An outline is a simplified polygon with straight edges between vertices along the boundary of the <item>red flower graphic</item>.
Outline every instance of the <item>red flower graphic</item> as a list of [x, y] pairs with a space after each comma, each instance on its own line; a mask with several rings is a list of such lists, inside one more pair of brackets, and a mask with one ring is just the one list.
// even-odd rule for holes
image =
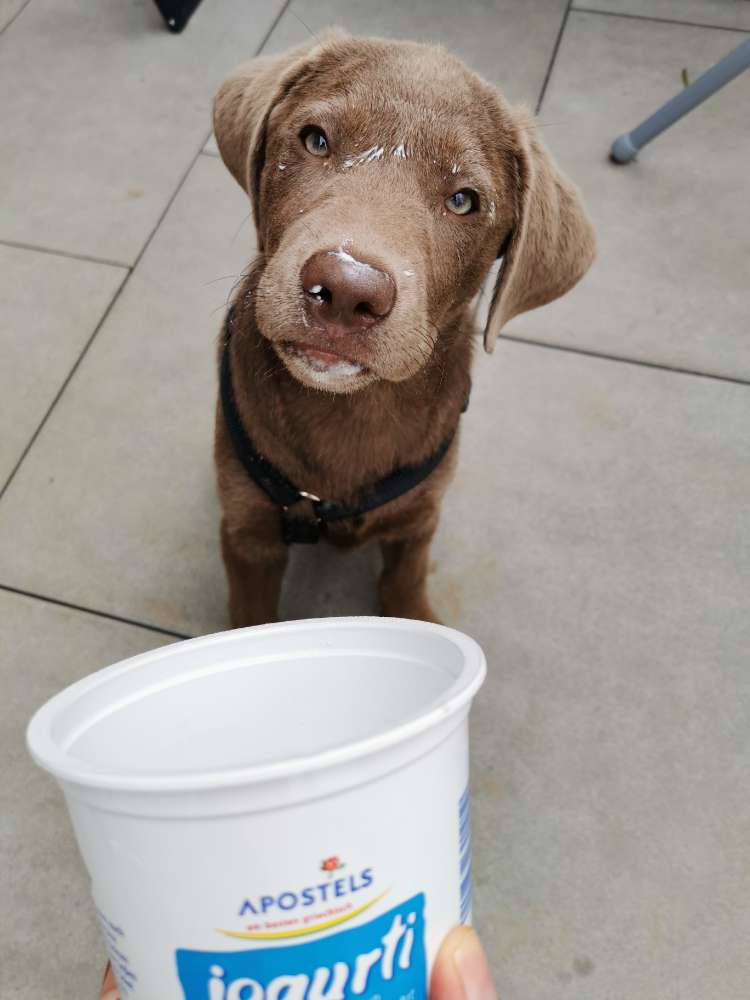
[[344, 865], [338, 856], [334, 855], [324, 859], [321, 864], [321, 870], [330, 874], [344, 867]]

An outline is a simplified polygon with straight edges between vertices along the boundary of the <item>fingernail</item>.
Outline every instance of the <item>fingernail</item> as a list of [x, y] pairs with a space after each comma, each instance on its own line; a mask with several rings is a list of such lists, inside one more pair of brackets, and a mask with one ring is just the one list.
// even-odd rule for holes
[[485, 955], [478, 938], [473, 934], [455, 951], [454, 960], [464, 990], [465, 1000], [496, 1000], [496, 993], [490, 970]]

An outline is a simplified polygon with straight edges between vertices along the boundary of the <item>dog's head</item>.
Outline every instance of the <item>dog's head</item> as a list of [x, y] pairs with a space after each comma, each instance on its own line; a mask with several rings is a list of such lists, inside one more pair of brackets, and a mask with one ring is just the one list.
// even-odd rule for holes
[[252, 200], [262, 264], [255, 305], [258, 326], [294, 376], [305, 384], [340, 392], [354, 391], [377, 379], [400, 381], [415, 375], [428, 361], [443, 330], [478, 290], [494, 259], [504, 255], [484, 339], [490, 352], [502, 325], [514, 316], [563, 295], [585, 272], [593, 259], [594, 237], [575, 188], [562, 176], [538, 140], [529, 114], [510, 108], [496, 91], [441, 48], [414, 43], [354, 38], [336, 32], [320, 41], [275, 57], [261, 57], [240, 68], [221, 88], [215, 100], [214, 127], [222, 159]]

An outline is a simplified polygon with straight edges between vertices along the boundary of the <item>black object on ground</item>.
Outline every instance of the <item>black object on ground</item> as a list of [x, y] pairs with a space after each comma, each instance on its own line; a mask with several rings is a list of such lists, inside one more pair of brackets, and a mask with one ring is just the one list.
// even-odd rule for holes
[[199, 5], [202, 0], [155, 0], [156, 5], [162, 15], [169, 30], [174, 33], [178, 33], [183, 30], [192, 15]]

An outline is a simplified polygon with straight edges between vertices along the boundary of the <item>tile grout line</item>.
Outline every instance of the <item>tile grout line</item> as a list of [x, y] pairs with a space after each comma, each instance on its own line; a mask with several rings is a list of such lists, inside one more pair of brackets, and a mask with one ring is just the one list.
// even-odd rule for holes
[[128, 271], [123, 277], [118, 287], [68, 373], [20, 455], [0, 491], [0, 501], [1, 501], [57, 404], [97, 335], [118, 299], [132, 272]]
[[547, 89], [563, 36], [571, 10], [573, 0], [568, 0], [566, 8], [563, 15], [558, 33], [542, 85], [535, 109], [535, 115], [539, 114]]
[[746, 379], [713, 373], [709, 373], [687, 368], [640, 359], [608, 354], [580, 347], [572, 347], [565, 345], [542, 341], [537, 339], [502, 333], [499, 338], [499, 342], [504, 340], [519, 344], [597, 359], [605, 361], [629, 365], [686, 376], [728, 383], [750, 388], [750, 378]]
[[[191, 159], [147, 238], [93, 331], [54, 397], [51, 403], [0, 490], [0, 502], [2, 500], [64, 392], [130, 280], [201, 155], [213, 131], [211, 128], [204, 136], [197, 151]], [[285, 1], [255, 51], [256, 56], [261, 52], [292, 0]]]
[[71, 251], [0, 238], [0, 246], [5, 246], [10, 248], [39, 253], [86, 262], [105, 265], [131, 271], [133, 266], [124, 262], [78, 253]]
[[739, 28], [664, 18], [646, 15], [615, 11], [600, 10], [595, 8], [582, 6], [573, 6], [572, 13], [587, 13], [601, 16], [636, 20], [714, 30], [719, 30], [750, 35], [750, 29]]
[[27, 7], [28, 7], [31, 0], [27, 0], [19, 9], [4, 26], [0, 30], [0, 36], [7, 30], [11, 27]]
[[256, 50], [254, 55], [257, 56], [261, 54], [269, 40], [282, 18], [289, 8], [293, 0], [284, 0], [277, 14]]
[[7, 479], [0, 492], [1, 501], [67, 387], [130, 280], [136, 268], [150, 244], [199, 157], [209, 136], [205, 136], [198, 151], [191, 160], [153, 228], [113, 296], [84, 346], [67, 375]]
[[140, 628], [179, 639], [189, 639], [194, 637], [190, 635], [115, 614], [94, 609], [56, 598], [4, 584], [0, 584], [0, 591], [14, 594], [90, 615], [115, 622]]

